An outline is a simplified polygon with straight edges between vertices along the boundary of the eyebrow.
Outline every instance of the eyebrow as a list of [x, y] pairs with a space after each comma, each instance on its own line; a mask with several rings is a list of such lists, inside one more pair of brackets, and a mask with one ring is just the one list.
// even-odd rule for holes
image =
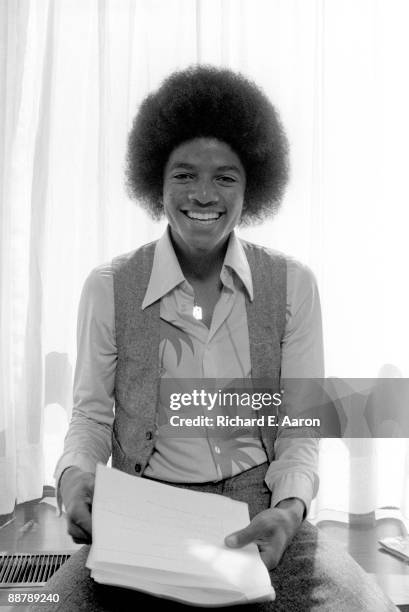
[[[176, 168], [182, 168], [188, 170], [195, 170], [197, 166], [184, 162], [180, 162], [176, 161], [171, 165], [169, 169], [170, 171]], [[225, 165], [223, 166], [219, 166], [215, 169], [219, 172], [224, 172], [233, 171], [242, 176], [242, 172], [238, 166], [232, 165]]]

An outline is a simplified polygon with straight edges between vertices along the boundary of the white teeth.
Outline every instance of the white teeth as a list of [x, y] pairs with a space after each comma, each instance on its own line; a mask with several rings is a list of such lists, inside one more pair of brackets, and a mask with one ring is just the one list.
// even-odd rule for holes
[[186, 211], [186, 214], [189, 218], [197, 220], [204, 221], [217, 220], [221, 215], [221, 213], [203, 213], [188, 211]]

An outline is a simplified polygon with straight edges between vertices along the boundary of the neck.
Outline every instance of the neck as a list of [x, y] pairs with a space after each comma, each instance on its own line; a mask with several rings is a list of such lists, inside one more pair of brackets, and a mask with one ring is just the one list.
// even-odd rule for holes
[[206, 251], [202, 252], [183, 248], [172, 238], [174, 249], [184, 276], [188, 279], [204, 280], [216, 277], [219, 277], [223, 264], [228, 243], [228, 238], [221, 247], [211, 252]]

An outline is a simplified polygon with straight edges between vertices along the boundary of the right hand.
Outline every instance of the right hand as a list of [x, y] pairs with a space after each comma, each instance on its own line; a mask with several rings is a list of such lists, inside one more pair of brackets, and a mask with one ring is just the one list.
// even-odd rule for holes
[[68, 532], [76, 544], [90, 544], [92, 540], [92, 529], [91, 514], [95, 480], [95, 475], [89, 472], [85, 472], [77, 467], [73, 466], [68, 468], [64, 471], [60, 480], [60, 488], [62, 499], [66, 512]]

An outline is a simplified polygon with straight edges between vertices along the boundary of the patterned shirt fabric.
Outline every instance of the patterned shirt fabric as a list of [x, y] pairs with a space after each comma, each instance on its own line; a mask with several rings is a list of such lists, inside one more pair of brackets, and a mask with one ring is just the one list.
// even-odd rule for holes
[[[210, 329], [192, 316], [195, 292], [184, 277], [173, 249], [167, 230], [156, 246], [150, 281], [142, 308], [160, 299], [161, 339], [158, 359], [161, 365], [161, 387], [155, 447], [145, 472], [146, 476], [171, 482], [199, 482], [216, 481], [233, 475], [267, 460], [261, 440], [244, 429], [235, 429], [233, 436], [221, 436], [208, 427], [198, 428], [187, 437], [165, 435], [170, 410], [164, 392], [170, 380], [183, 392], [187, 381], [193, 379], [248, 379], [251, 375], [249, 341], [246, 317], [245, 297], [254, 298], [250, 269], [241, 242], [232, 232], [221, 273], [222, 292], [214, 311]], [[113, 277], [111, 263], [95, 268], [86, 280], [80, 302], [78, 321], [78, 350], [74, 386], [73, 418], [65, 441], [64, 452], [56, 467], [55, 476], [58, 481], [63, 471], [72, 464], [86, 471], [95, 472], [97, 459], [106, 454], [105, 449], [98, 449], [92, 431], [93, 419], [110, 430], [114, 419], [114, 385], [116, 358]], [[284, 383], [286, 378], [322, 378], [324, 374], [320, 302], [314, 276], [308, 268], [291, 258], [287, 258], [287, 320], [282, 346], [282, 376]], [[275, 459], [270, 465], [265, 480], [272, 492], [272, 506], [289, 497], [297, 497], [303, 500], [308, 511], [311, 500], [317, 489], [317, 445], [314, 439], [286, 438], [275, 442]], [[284, 413], [295, 416], [303, 411], [302, 399], [289, 392], [287, 403], [282, 408]]]
[[[223, 379], [223, 389], [234, 379], [249, 379], [251, 375], [250, 352], [245, 303], [245, 291], [253, 299], [253, 290], [249, 266], [242, 247], [238, 239], [233, 235], [229, 243], [220, 277], [222, 284], [222, 292], [214, 311], [210, 329], [204, 323], [193, 316], [194, 292], [191, 286], [184, 278], [167, 232], [158, 244], [155, 254], [150, 281], [142, 309], [161, 298], [160, 313], [161, 320], [160, 335], [160, 365], [162, 374], [158, 415], [158, 428], [154, 452], [144, 473], [148, 477], [174, 482], [207, 482], [229, 477], [267, 461], [257, 428], [253, 436], [246, 436], [247, 427], [219, 427], [216, 432], [210, 427], [191, 427], [183, 429], [169, 425], [170, 418], [181, 413], [171, 411], [168, 398], [170, 391], [189, 394], [198, 386], [193, 381], [200, 379]], [[214, 415], [215, 411], [209, 412], [206, 406], [188, 407], [183, 411], [183, 417], [204, 416]], [[246, 415], [240, 410], [240, 416], [249, 418], [257, 416], [252, 408], [248, 407]], [[210, 390], [217, 392], [221, 385], [217, 385]], [[184, 432], [188, 432], [189, 436], [183, 437]], [[163, 262], [167, 265], [164, 271]]]

